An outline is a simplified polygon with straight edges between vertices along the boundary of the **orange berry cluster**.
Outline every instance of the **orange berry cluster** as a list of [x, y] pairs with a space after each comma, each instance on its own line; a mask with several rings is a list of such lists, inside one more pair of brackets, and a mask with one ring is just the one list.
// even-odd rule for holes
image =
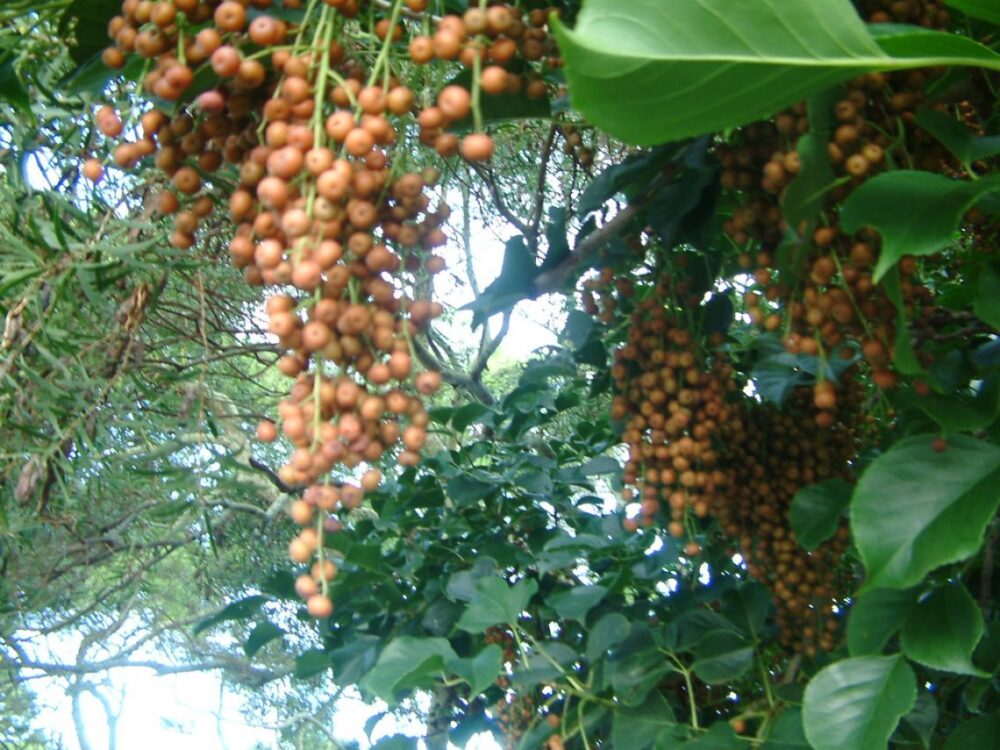
[[816, 409], [809, 387], [797, 388], [783, 407], [747, 402], [722, 424], [718, 432], [721, 457], [728, 478], [727, 493], [718, 497], [711, 511], [726, 535], [737, 541], [749, 573], [771, 590], [777, 611], [778, 639], [785, 647], [812, 655], [818, 646], [829, 651], [837, 645], [834, 636], [840, 622], [836, 605], [843, 602], [848, 584], [841, 562], [850, 537], [845, 523], [833, 538], [809, 552], [799, 544], [789, 522], [789, 510], [794, 496], [803, 487], [832, 478], [853, 479], [849, 465], [858, 452], [857, 429], [862, 420], [862, 391], [850, 380], [835, 408], [820, 412], [835, 415], [832, 425], [820, 425], [811, 415]]
[[726, 536], [737, 541], [749, 573], [772, 591], [782, 645], [811, 654], [817, 647], [832, 648], [839, 619], [835, 607], [845, 594], [839, 563], [846, 549], [846, 528], [816, 550], [807, 551], [798, 544], [788, 518], [792, 499], [801, 487], [835, 477], [851, 480], [850, 463], [858, 451], [857, 433], [861, 423], [861, 388], [851, 373], [845, 373], [839, 398], [828, 380], [794, 389], [787, 403], [780, 409], [745, 396], [746, 381], [738, 375], [722, 348], [722, 335], [707, 336], [707, 348], [687, 328], [682, 307], [669, 301], [677, 299], [696, 305], [689, 282], [663, 274], [655, 285], [642, 289], [605, 269], [599, 278], [584, 283], [584, 307], [604, 320], [613, 320], [616, 311], [631, 305], [626, 343], [616, 350], [611, 373], [616, 390], [611, 407], [612, 419], [623, 424], [622, 439], [629, 451], [623, 474], [625, 500], [639, 502], [640, 516], [625, 520], [627, 529], [653, 525], [668, 516], [667, 528], [672, 537], [689, 539], [683, 550], [688, 558], [700, 554], [701, 546], [691, 538], [705, 531], [704, 521], [715, 519]]
[[[450, 212], [446, 203], [434, 207], [429, 193], [439, 179], [435, 169], [405, 171], [401, 151], [409, 121], [417, 120], [425, 143], [445, 135], [444, 128], [465, 119], [477, 105], [475, 93], [453, 84], [437, 94], [437, 106], [418, 111], [416, 93], [397, 79], [392, 60], [393, 42], [410, 23], [398, 13], [375, 22], [372, 37], [357, 34], [353, 24], [366, 24], [366, 2], [327, 0], [296, 26], [266, 13], [272, 0], [235, 1], [126, 0], [108, 28], [114, 43], [104, 60], [117, 68], [133, 53], [151, 61], [143, 86], [150, 96], [178, 105], [152, 109], [141, 116], [139, 137], [116, 147], [115, 162], [128, 169], [149, 156], [171, 183], [154, 198], [160, 214], [174, 216], [173, 246], [187, 249], [221, 197], [235, 226], [230, 245], [231, 258], [251, 285], [282, 287], [267, 298], [268, 327], [282, 352], [278, 369], [293, 380], [288, 397], [279, 405], [280, 426], [266, 420], [258, 426], [258, 438], [268, 443], [283, 434], [296, 449], [278, 474], [287, 485], [306, 489], [290, 508], [293, 520], [303, 528], [288, 547], [293, 562], [315, 564], [295, 584], [313, 616], [324, 617], [333, 613], [327, 590], [337, 566], [325, 555], [324, 535], [339, 529], [338, 511], [357, 508], [382, 479], [375, 464], [391, 453], [400, 465], [416, 465], [427, 437], [428, 415], [422, 400], [438, 391], [442, 379], [436, 372], [413, 373], [411, 338], [443, 312], [441, 305], [405, 290], [427, 288], [426, 278], [446, 267], [433, 251], [447, 241], [442, 228]], [[503, 67], [517, 60], [538, 60], [550, 50], [543, 14], [524, 14], [508, 5], [495, 5], [478, 14], [443, 18], [432, 41], [435, 57], [449, 60], [449, 33], [462, 51], [483, 45], [492, 65], [476, 73], [483, 92], [495, 94], [503, 71], [504, 92], [516, 87]], [[127, 131], [115, 111], [105, 106], [96, 115], [101, 132], [115, 139]], [[467, 159], [489, 158], [483, 135], [473, 133], [460, 147]], [[420, 118], [428, 111], [440, 113], [441, 122], [429, 129]], [[327, 477], [336, 469], [356, 478], [332, 484]], [[409, 11], [426, 11], [426, 4], [408, 0]], [[287, 11], [303, 4], [286, 0], [280, 6]]]
[[[850, 81], [828, 114], [831, 124], [826, 148], [834, 182], [816, 227], [790, 227], [806, 236], [799, 247], [781, 247], [789, 229], [782, 211], [787, 188], [801, 171], [799, 140], [811, 128], [804, 102], [766, 122], [743, 127], [731, 141], [717, 148], [724, 188], [739, 191], [741, 201], [722, 228], [742, 251], [739, 264], [752, 275], [755, 287], [744, 298], [751, 319], [766, 330], [780, 333], [790, 354], [853, 357], [844, 344], [857, 341], [877, 387], [893, 388], [899, 380], [893, 364], [898, 314], [883, 285], [874, 283], [873, 274], [880, 252], [877, 234], [866, 229], [852, 236], [841, 229], [836, 207], [867, 179], [886, 170], [889, 163], [910, 164], [919, 169], [958, 175], [958, 163], [935, 138], [916, 124], [916, 109], [926, 103], [925, 91], [938, 72], [921, 70], [890, 74], [872, 73]], [[939, 0], [863, 0], [858, 9], [872, 22], [916, 23], [931, 28], [943, 28], [950, 16]], [[919, 282], [917, 260], [908, 256], [899, 263], [901, 298], [909, 320], [912, 335], [934, 311], [932, 293]], [[833, 392], [816, 393], [820, 424], [832, 424]], [[977, 130], [976, 120], [967, 118], [970, 131]], [[786, 253], [783, 270], [778, 257]]]
[[669, 532], [678, 539], [688, 534], [684, 524], [689, 509], [699, 518], [706, 518], [718, 494], [726, 492], [726, 477], [720, 466], [714, 439], [720, 423], [731, 417], [726, 392], [736, 387], [731, 368], [719, 353], [710, 364], [701, 353], [693, 336], [679, 324], [678, 316], [662, 303], [670, 292], [669, 278], [663, 278], [648, 298], [638, 302], [630, 320], [627, 343], [616, 351], [611, 373], [618, 394], [612, 399], [611, 418], [624, 423], [622, 438], [630, 451], [623, 475], [624, 484], [636, 486], [644, 524], [651, 524], [666, 506], [670, 513]]

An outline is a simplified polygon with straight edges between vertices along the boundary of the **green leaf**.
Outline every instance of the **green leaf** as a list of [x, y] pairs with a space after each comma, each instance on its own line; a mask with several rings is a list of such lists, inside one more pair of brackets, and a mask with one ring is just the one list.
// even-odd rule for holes
[[293, 675], [297, 678], [302, 679], [314, 676], [331, 668], [331, 661], [330, 654], [321, 649], [309, 649], [296, 657]]
[[850, 656], [877, 655], [881, 653], [887, 642], [900, 627], [915, 603], [917, 590], [875, 589], [861, 594], [852, 606], [847, 623], [847, 639]]
[[458, 627], [469, 632], [479, 633], [492, 626], [503, 623], [515, 623], [526, 608], [531, 598], [538, 590], [538, 583], [533, 579], [525, 579], [511, 587], [503, 578], [491, 577], [475, 581], [476, 595], [458, 622]]
[[459, 474], [451, 478], [447, 483], [447, 494], [455, 503], [461, 506], [471, 505], [493, 494], [497, 489], [496, 485], [473, 478], [463, 474]]
[[449, 671], [453, 672], [466, 681], [470, 686], [471, 695], [475, 696], [483, 692], [494, 683], [502, 668], [503, 651], [498, 644], [491, 644], [478, 653], [475, 657], [462, 659], [457, 658], [450, 661], [445, 665]]
[[692, 665], [693, 671], [705, 682], [711, 684], [725, 683], [742, 675], [753, 664], [754, 647], [742, 637], [730, 631], [714, 631], [705, 636], [699, 643], [695, 651], [695, 660]]
[[898, 170], [879, 175], [867, 181], [850, 195], [842, 206], [841, 217], [844, 230], [854, 233], [867, 226], [876, 229], [882, 236], [882, 248], [872, 277], [876, 284], [905, 255], [931, 255], [945, 249], [954, 239], [965, 213], [987, 194], [1000, 191], [1000, 175], [991, 175], [972, 182], [962, 182], [934, 173], [905, 170]]
[[361, 685], [390, 705], [395, 705], [397, 692], [408, 689], [433, 686], [435, 678], [444, 676], [446, 665], [458, 659], [449, 642], [443, 638], [424, 638], [408, 636], [402, 636], [391, 641], [381, 653], [375, 666], [361, 681]]
[[971, 17], [987, 21], [994, 24], [1000, 25], [1000, 6], [993, 0], [945, 0], [945, 5], [956, 9]]
[[975, 676], [989, 676], [973, 665], [972, 655], [985, 630], [981, 610], [964, 586], [957, 584], [950, 584], [934, 591], [913, 608], [902, 625], [901, 642], [903, 652], [911, 659], [934, 669]]
[[280, 598], [292, 600], [299, 600], [295, 590], [295, 578], [291, 573], [286, 570], [276, 570], [265, 577], [260, 586], [262, 592], [276, 598]]
[[76, 63], [81, 64], [89, 58], [98, 53], [110, 43], [105, 33], [108, 23], [115, 14], [121, 11], [121, 4], [115, 0], [72, 0], [65, 12], [64, 19], [77, 18], [76, 35], [77, 44], [69, 50]]
[[986, 527], [1000, 503], [1000, 448], [960, 435], [951, 436], [947, 450], [935, 452], [931, 446], [934, 436], [922, 435], [901, 440], [869, 466], [860, 479], [854, 494], [851, 511], [853, 535], [868, 575], [865, 588], [904, 588], [918, 584], [928, 572], [939, 566], [965, 559], [978, 551]]
[[255, 615], [268, 600], [266, 596], [253, 595], [229, 604], [219, 612], [196, 623], [192, 633], [196, 635], [218, 624], [226, 621], [247, 619]]
[[921, 688], [914, 706], [910, 712], [902, 718], [898, 732], [905, 738], [913, 737], [919, 741], [924, 748], [929, 748], [931, 739], [938, 721], [939, 713], [936, 699], [933, 693]]
[[947, 434], [979, 430], [991, 424], [997, 417], [1000, 409], [999, 386], [996, 376], [989, 376], [984, 381], [975, 397], [971, 398], [962, 394], [943, 395], [935, 393], [920, 395], [908, 390], [902, 390], [895, 396], [895, 406], [901, 411], [906, 408], [919, 409], [940, 425], [942, 433]]
[[517, 750], [536, 750], [545, 746], [549, 737], [556, 731], [545, 719], [536, 717], [534, 724], [520, 739], [517, 745]]
[[570, 590], [550, 595], [546, 601], [562, 619], [572, 619], [583, 622], [590, 610], [604, 599], [608, 592], [607, 587], [588, 585], [574, 587]]
[[90, 95], [96, 97], [100, 96], [112, 79], [120, 76], [129, 80], [136, 80], [141, 76], [145, 61], [141, 56], [130, 57], [122, 70], [115, 70], [107, 67], [104, 63], [100, 53], [97, 53], [75, 69], [62, 81], [61, 86], [72, 92]]
[[534, 294], [533, 282], [539, 272], [536, 262], [522, 236], [517, 235], [506, 242], [504, 258], [499, 276], [485, 288], [477, 299], [460, 309], [473, 311], [473, 327], [477, 328], [495, 314], [510, 309], [520, 301], [530, 297]]
[[618, 193], [626, 192], [633, 187], [644, 187], [657, 171], [661, 161], [673, 151], [663, 148], [633, 154], [620, 163], [608, 167], [588, 183], [578, 202], [577, 211], [581, 217], [597, 210]]
[[717, 721], [709, 728], [707, 733], [696, 738], [687, 743], [680, 746], [684, 750], [741, 750], [746, 748], [746, 742], [736, 735], [734, 731], [727, 722]]
[[995, 52], [966, 36], [951, 33], [935, 31], [912, 25], [887, 23], [869, 25], [868, 29], [881, 49], [886, 53], [897, 60], [897, 67], [908, 67], [907, 61], [925, 60], [937, 58], [943, 65], [983, 65], [987, 67], [995, 67], [998, 56]]
[[1000, 670], [1000, 620], [994, 620], [988, 626], [986, 635], [981, 639], [973, 656], [974, 663], [984, 670], [992, 674]]
[[[518, 94], [489, 95], [484, 93], [481, 97], [481, 111], [485, 124], [527, 119], [547, 119], [553, 114], [549, 97], [531, 98], [527, 96], [523, 88]], [[472, 81], [472, 69], [465, 69], [444, 85], [458, 85], [471, 91]], [[460, 133], [473, 129], [473, 122], [471, 116], [454, 124], [453, 129]]]
[[619, 461], [609, 456], [597, 456], [584, 464], [580, 468], [581, 472], [586, 476], [594, 476], [618, 473], [621, 469], [621, 465]]
[[345, 685], [357, 684], [374, 666], [378, 658], [381, 641], [378, 637], [356, 632], [349, 643], [329, 653], [329, 658], [333, 665], [334, 675], [339, 684]]
[[807, 379], [806, 374], [801, 370], [789, 364], [773, 358], [768, 358], [756, 364], [751, 373], [757, 392], [766, 400], [779, 405], [783, 403], [797, 386], [802, 385]]
[[783, 711], [770, 727], [768, 733], [766, 741], [761, 750], [811, 750], [806, 738], [803, 724], [802, 709], [797, 706], [792, 706]]
[[27, 114], [31, 113], [29, 93], [19, 78], [12, 58], [0, 63], [0, 100], [5, 100], [17, 109]]
[[536, 641], [529, 653], [530, 661], [530, 667], [523, 668], [515, 666], [513, 674], [513, 680], [515, 684], [525, 688], [560, 679], [566, 674], [572, 672], [573, 666], [578, 660], [577, 650], [563, 643], [552, 641]]
[[630, 706], [641, 705], [649, 692], [672, 670], [665, 657], [659, 650], [654, 636], [649, 627], [641, 623], [634, 623], [631, 628], [628, 638], [619, 644], [612, 657], [607, 660], [607, 672], [617, 698], [623, 705]]
[[959, 725], [949, 737], [944, 746], [944, 750], [1000, 750], [1000, 712], [977, 718]]
[[924, 369], [917, 357], [911, 341], [905, 306], [902, 297], [900, 273], [898, 267], [893, 266], [885, 276], [883, 286], [887, 295], [897, 310], [896, 321], [896, 335], [892, 360], [895, 368], [903, 375], [924, 375]]
[[487, 406], [478, 402], [473, 402], [456, 409], [451, 416], [451, 423], [454, 428], [460, 432], [463, 431], [473, 424], [492, 424], [495, 418], [495, 412]]
[[593, 663], [605, 656], [608, 650], [628, 638], [631, 627], [629, 621], [619, 613], [615, 612], [606, 615], [597, 621], [591, 629], [588, 637], [586, 655], [588, 660]]
[[251, 658], [265, 645], [269, 642], [283, 636], [286, 632], [270, 621], [265, 621], [256, 625], [249, 635], [244, 644], [244, 650], [247, 656]]
[[[573, 106], [598, 127], [627, 142], [641, 144], [660, 143], [709, 132], [720, 131], [766, 117], [814, 92], [865, 72], [942, 64], [979, 65], [1000, 70], [1000, 56], [968, 39], [948, 34], [890, 29], [877, 44], [848, 0], [798, 0], [794, 3], [754, 0], [732, 3], [725, 0], [676, 0], [668, 4], [655, 0], [588, 0], [579, 15], [574, 31], [557, 22], [555, 28], [565, 63], [565, 73]], [[886, 48], [902, 59], [894, 60], [885, 53]], [[923, 51], [920, 57], [913, 56], [917, 46]]]
[[917, 114], [916, 124], [928, 131], [944, 145], [964, 164], [968, 164], [976, 160], [988, 158], [1000, 152], [1000, 136], [978, 137], [959, 121], [942, 112], [931, 109], [924, 109]]
[[815, 484], [809, 485], [799, 490], [794, 497], [790, 509], [789, 521], [800, 545], [807, 550], [812, 550], [831, 538], [836, 532], [844, 511], [850, 503], [853, 486], [842, 479], [831, 479]]
[[477, 597], [476, 582], [482, 578], [495, 576], [497, 572], [497, 564], [493, 559], [486, 557], [479, 557], [471, 570], [457, 572], [451, 576], [446, 585], [445, 590], [446, 596], [453, 601], [461, 601], [470, 602]]
[[803, 709], [803, 720], [806, 735], [814, 750], [886, 750], [888, 740], [900, 718], [910, 711], [916, 699], [915, 676], [904, 658], [897, 655], [888, 657], [865, 657], [845, 659], [827, 666], [814, 676], [806, 688]]
[[680, 166], [680, 175], [674, 177], [665, 187], [658, 189], [650, 200], [645, 213], [647, 223], [658, 236], [663, 247], [669, 249], [683, 243], [699, 248], [706, 247], [705, 238], [706, 227], [714, 219], [719, 185], [719, 171], [716, 165], [708, 163], [706, 156], [709, 138], [700, 138], [687, 144], [673, 157], [673, 161]]
[[984, 267], [981, 274], [973, 304], [973, 308], [976, 315], [981, 320], [996, 329], [1000, 329], [1000, 274], [988, 267]]
[[798, 139], [797, 149], [800, 159], [800, 170], [781, 196], [783, 214], [793, 231], [799, 232], [803, 222], [812, 222], [824, 206], [826, 198], [836, 178], [831, 164], [828, 145], [834, 121], [833, 115], [834, 97], [839, 95], [840, 91], [833, 89], [810, 98], [808, 105], [810, 131]]
[[612, 747], [624, 750], [644, 750], [653, 744], [660, 733], [673, 729], [676, 725], [676, 720], [672, 709], [660, 692], [652, 692], [641, 706], [633, 708], [624, 708], [614, 712], [611, 731]]
[[757, 583], [750, 582], [741, 584], [737, 589], [728, 592], [723, 596], [720, 606], [720, 613], [730, 622], [737, 626], [741, 631], [753, 638], [757, 638], [761, 631], [772, 607], [771, 596], [765, 587]]

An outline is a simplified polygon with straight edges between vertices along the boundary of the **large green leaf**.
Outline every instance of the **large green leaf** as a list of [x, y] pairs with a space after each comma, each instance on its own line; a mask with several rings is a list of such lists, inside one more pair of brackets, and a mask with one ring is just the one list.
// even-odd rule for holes
[[738, 627], [740, 631], [755, 639], [759, 636], [773, 606], [770, 594], [764, 586], [758, 583], [744, 582], [739, 587], [724, 594], [720, 603], [719, 612], [730, 622]]
[[975, 314], [983, 321], [995, 328], [1000, 328], [1000, 274], [986, 266], [981, 274], [973, 304]]
[[247, 619], [255, 615], [269, 599], [260, 595], [251, 595], [228, 605], [219, 612], [204, 619], [197, 623], [192, 631], [195, 636], [216, 625], [226, 621]]
[[70, 54], [77, 63], [81, 64], [89, 58], [99, 52], [110, 43], [105, 32], [108, 23], [115, 14], [121, 11], [121, 3], [116, 0], [72, 0], [65, 12], [64, 24], [71, 19], [76, 19], [76, 45], [71, 47]]
[[[801, 0], [791, 3], [768, 0], [675, 0], [667, 4], [661, 0], [587, 0], [573, 30], [556, 23], [572, 104], [597, 126], [628, 142], [642, 144], [660, 143], [740, 125], [770, 115], [820, 89], [868, 71], [939, 65], [980, 65], [1000, 70], [1000, 57], [987, 48], [949, 34], [891, 32], [877, 44], [848, 0]], [[888, 45], [900, 59], [895, 59], [884, 51]], [[922, 56], [912, 56], [916, 45], [923, 49]]]
[[665, 657], [659, 650], [653, 633], [648, 627], [640, 623], [634, 623], [628, 638], [617, 646], [612, 657], [607, 660], [607, 671], [617, 699], [625, 706], [637, 706], [642, 704], [649, 692], [673, 669]]
[[445, 638], [424, 638], [403, 636], [393, 640], [381, 653], [375, 666], [362, 681], [362, 685], [390, 705], [395, 704], [397, 691], [410, 688], [431, 686], [435, 677], [443, 676], [447, 663], [459, 659]]
[[293, 674], [296, 678], [303, 679], [311, 677], [330, 669], [331, 665], [331, 655], [322, 649], [313, 648], [306, 651], [296, 656]]
[[1000, 7], [995, 0], [945, 0], [945, 5], [957, 9], [971, 17], [977, 18], [988, 21], [992, 23], [1000, 25]]
[[945, 750], [1000, 750], [1000, 712], [977, 718], [960, 725], [949, 737], [944, 746]]
[[244, 650], [247, 656], [252, 658], [261, 648], [269, 642], [283, 636], [285, 631], [270, 621], [264, 621], [256, 625], [249, 635], [244, 644]]
[[537, 582], [532, 579], [523, 580], [511, 587], [504, 579], [497, 577], [479, 579], [475, 584], [476, 595], [458, 622], [458, 627], [469, 632], [481, 632], [491, 626], [503, 623], [515, 623], [538, 588]]
[[588, 637], [586, 654], [589, 661], [596, 662], [605, 655], [609, 649], [625, 640], [629, 635], [631, 628], [629, 621], [620, 613], [615, 612], [606, 615], [597, 621], [591, 629]]
[[925, 748], [929, 748], [931, 739], [939, 718], [939, 712], [936, 697], [926, 689], [920, 689], [915, 704], [909, 713], [902, 718], [897, 734], [906, 744], [911, 744], [910, 740], [914, 739]]
[[449, 671], [453, 672], [462, 678], [469, 684], [472, 695], [478, 695], [488, 688], [496, 679], [502, 667], [503, 652], [499, 645], [491, 644], [485, 648], [474, 657], [451, 659], [446, 665]]
[[824, 668], [808, 684], [804, 695], [803, 717], [806, 736], [815, 750], [886, 750], [888, 739], [900, 718], [910, 711], [916, 699], [915, 677], [905, 659], [898, 655], [887, 657], [867, 657], [844, 659]]
[[909, 612], [914, 605], [917, 593], [916, 589], [899, 590], [895, 589], [874, 589], [861, 594], [852, 606], [847, 623], [847, 639], [849, 653], [853, 656], [879, 655], [888, 641], [898, 630]]
[[950, 434], [958, 432], [972, 432], [990, 425], [997, 417], [1000, 410], [1000, 383], [994, 374], [984, 380], [974, 398], [963, 394], [953, 394], [945, 395], [934, 393], [919, 395], [912, 391], [899, 391], [894, 400], [897, 409], [919, 409], [940, 425], [943, 434]]
[[972, 664], [972, 654], [984, 631], [982, 611], [963, 585], [950, 584], [935, 591], [912, 609], [903, 624], [901, 631], [901, 643], [904, 653], [910, 658], [934, 669], [968, 675], [988, 676]]
[[882, 236], [882, 248], [872, 277], [877, 283], [905, 255], [931, 255], [944, 249], [954, 241], [964, 214], [983, 197], [990, 193], [1000, 191], [1000, 175], [992, 175], [973, 182], [962, 182], [934, 173], [905, 170], [899, 170], [882, 174], [867, 181], [844, 202], [841, 217], [844, 230], [854, 233], [866, 226], [875, 228]]
[[916, 118], [916, 123], [936, 137], [944, 145], [963, 163], [968, 164], [975, 160], [988, 158], [1000, 152], [1000, 136], [978, 137], [964, 124], [942, 112], [931, 109], [926, 109], [919, 112]]
[[612, 747], [621, 750], [644, 750], [653, 744], [659, 734], [672, 729], [676, 726], [675, 716], [669, 704], [659, 692], [652, 692], [641, 706], [634, 708], [625, 708], [615, 711], [612, 722]]
[[562, 619], [574, 619], [583, 622], [588, 612], [602, 600], [608, 594], [608, 588], [600, 586], [577, 586], [569, 590], [551, 595], [547, 598], [547, 602], [556, 612]]
[[833, 536], [839, 525], [844, 510], [850, 503], [852, 487], [848, 482], [840, 479], [833, 479], [804, 487], [797, 492], [791, 504], [789, 520], [800, 545], [808, 550], [814, 549]]
[[9, 59], [0, 64], [0, 100], [4, 100], [26, 113], [30, 114], [30, 100], [28, 92], [18, 75], [13, 60]]
[[810, 747], [806, 738], [803, 725], [802, 709], [796, 706], [784, 710], [769, 728], [766, 741], [761, 750], [809, 750]]
[[976, 439], [957, 435], [950, 437], [947, 450], [937, 452], [930, 446], [935, 436], [923, 435], [902, 440], [873, 462], [863, 474], [854, 493], [851, 516], [853, 534], [868, 575], [865, 588], [904, 588], [915, 585], [929, 572], [938, 566], [967, 558], [978, 550], [986, 527], [1000, 503], [1000, 449]]
[[692, 669], [699, 678], [710, 684], [726, 683], [742, 675], [753, 663], [754, 652], [753, 645], [731, 631], [722, 630], [709, 633], [698, 645], [695, 654], [696, 658], [692, 665]]

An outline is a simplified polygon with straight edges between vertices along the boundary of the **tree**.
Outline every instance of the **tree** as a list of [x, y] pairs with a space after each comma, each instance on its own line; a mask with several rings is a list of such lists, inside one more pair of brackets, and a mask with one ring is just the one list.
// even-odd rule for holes
[[[352, 687], [400, 712], [429, 694], [426, 744], [436, 749], [488, 730], [510, 748], [951, 748], [995, 743], [1000, 705], [995, 560], [1000, 494], [997, 223], [996, 10], [967, 0], [745, 2], [369, 0], [174, 0], [86, 3], [58, 0], [41, 7], [9, 5], [1, 62], [4, 346], [3, 553], [5, 602], [0, 652], [17, 679], [58, 675], [85, 691], [106, 669], [147, 666], [162, 672], [217, 669], [288, 718], [282, 742], [329, 742], [330, 690]], [[555, 294], [566, 318], [559, 342], [506, 372], [496, 363], [517, 306]], [[70, 629], [84, 635], [75, 663], [41, 660], [26, 638]], [[499, 276], [484, 286], [475, 261], [491, 231], [506, 247]], [[475, 298], [458, 311], [443, 306], [453, 287]], [[146, 643], [174, 655], [155, 662], [138, 657]], [[415, 738], [392, 737], [378, 747], [415, 747]], [[238, 652], [205, 633], [235, 634]], [[90, 36], [106, 22], [112, 46]]]

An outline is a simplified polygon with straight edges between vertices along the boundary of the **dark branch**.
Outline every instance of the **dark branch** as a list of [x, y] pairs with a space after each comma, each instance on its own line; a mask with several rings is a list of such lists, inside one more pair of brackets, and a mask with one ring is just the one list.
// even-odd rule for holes
[[667, 184], [668, 178], [662, 173], [655, 177], [644, 191], [630, 201], [629, 205], [619, 211], [612, 219], [579, 242], [573, 251], [556, 267], [539, 275], [534, 282], [534, 296], [551, 292], [564, 291], [571, 281], [585, 268], [589, 266], [600, 251], [614, 237], [623, 231], [646, 207], [654, 196]]

